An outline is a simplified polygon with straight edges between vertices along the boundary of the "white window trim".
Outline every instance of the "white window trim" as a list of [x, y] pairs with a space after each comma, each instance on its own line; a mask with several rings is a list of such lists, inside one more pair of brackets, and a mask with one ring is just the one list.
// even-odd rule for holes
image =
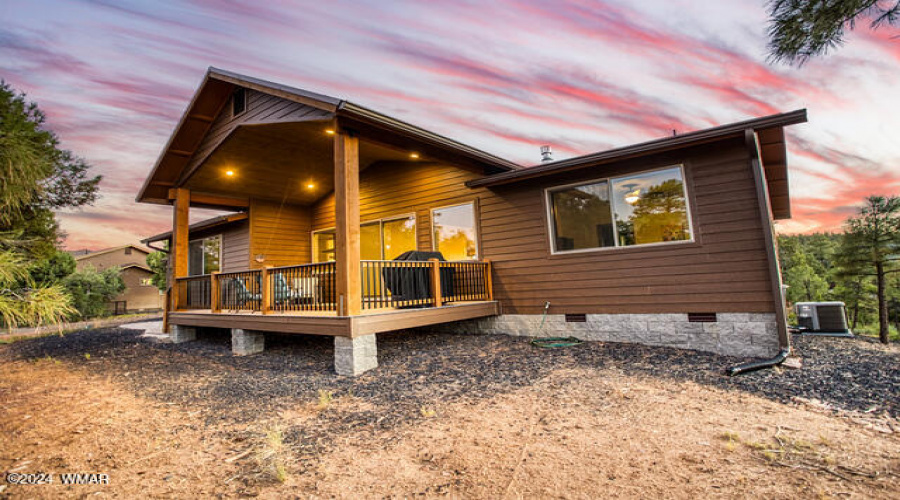
[[[189, 240], [189, 249], [190, 247], [190, 243], [193, 243], [199, 241], [201, 242], [206, 239], [219, 238], [219, 272], [223, 271], [222, 270], [223, 264], [223, 255], [224, 239], [221, 233], [218, 234]], [[202, 270], [205, 270], [206, 266], [206, 255], [205, 250], [202, 254], [203, 258], [202, 266]], [[202, 273], [194, 276], [202, 276], [207, 275]], [[202, 249], [202, 242], [201, 246]]]
[[[408, 213], [364, 221], [360, 221], [360, 226], [375, 223], [379, 223], [379, 235], [381, 246], [381, 260], [384, 260], [383, 226], [385, 222], [389, 222], [397, 220], [412, 219], [414, 223], [417, 249], [418, 249], [418, 221], [415, 212]], [[315, 238], [316, 234], [326, 233], [332, 231], [336, 231], [336, 227], [329, 227], [310, 232], [310, 241], [311, 257], [315, 256], [317, 252]]]
[[458, 207], [466, 205], [471, 205], [473, 209], [473, 213], [475, 236], [476, 255], [474, 259], [467, 259], [462, 262], [477, 261], [481, 259], [480, 246], [479, 214], [476, 200], [470, 200], [472, 201], [431, 208], [429, 213], [430, 215], [430, 232], [429, 236], [431, 241], [431, 249], [436, 252], [440, 250], [437, 249], [437, 243], [434, 230], [434, 220], [435, 222], [434, 212], [439, 210]]
[[[667, 246], [691, 244], [696, 242], [694, 230], [693, 215], [687, 178], [683, 164], [674, 164], [667, 166], [615, 176], [594, 179], [550, 187], [544, 189], [545, 213], [548, 232], [548, 241], [551, 255], [563, 255], [602, 251], [617, 251], [649, 248], [661, 246]], [[618, 230], [615, 223], [615, 215], [616, 211], [615, 202], [612, 191], [614, 181], [634, 176], [672, 169], [677, 167], [680, 171], [685, 195], [685, 207], [688, 221], [689, 239], [677, 241], [650, 243], [622, 246], [619, 245]], [[580, 186], [594, 184], [607, 181], [607, 186], [614, 233], [614, 246], [566, 250], [556, 250], [555, 229], [553, 215], [553, 205], [551, 195], [554, 192]]]

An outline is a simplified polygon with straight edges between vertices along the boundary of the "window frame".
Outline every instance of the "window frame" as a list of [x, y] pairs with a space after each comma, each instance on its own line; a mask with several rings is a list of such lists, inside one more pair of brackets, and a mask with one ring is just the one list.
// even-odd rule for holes
[[479, 199], [472, 199], [472, 200], [454, 204], [434, 207], [429, 210], [430, 227], [429, 238], [431, 241], [431, 251], [438, 252], [434, 229], [435, 221], [434, 212], [438, 210], [457, 207], [465, 205], [472, 205], [473, 209], [473, 213], [475, 236], [476, 253], [474, 259], [468, 259], [455, 262], [468, 262], [481, 260], [481, 238], [480, 215]]
[[[677, 163], [645, 170], [636, 171], [614, 176], [604, 177], [549, 187], [543, 189], [548, 240], [550, 255], [563, 255], [602, 251], [622, 251], [657, 247], [662, 246], [695, 244], [697, 241], [694, 229], [694, 214], [691, 199], [691, 193], [684, 163]], [[685, 207], [688, 223], [689, 239], [676, 241], [649, 243], [623, 246], [619, 244], [618, 229], [615, 218], [616, 210], [616, 204], [613, 194], [614, 181], [650, 173], [673, 169], [678, 168], [680, 172], [684, 190]], [[594, 184], [607, 181], [607, 187], [614, 234], [614, 246], [588, 248], [568, 250], [557, 250], [555, 228], [553, 213], [552, 193], [576, 187]]]
[[[223, 261], [223, 245], [224, 239], [221, 233], [219, 233], [214, 235], [206, 236], [189, 240], [188, 248], [190, 248], [190, 243], [201, 241], [201, 250], [203, 247], [202, 241], [215, 238], [219, 238], [218, 258], [219, 262], [219, 272], [223, 272], [222, 270], [224, 262]], [[202, 251], [203, 261], [201, 265], [204, 271], [206, 267], [206, 252]], [[191, 275], [189, 271], [188, 276], [206, 276], [207, 274], [203, 273], [195, 275]]]
[[[381, 252], [381, 260], [385, 260], [384, 255], [384, 237], [383, 230], [384, 222], [387, 222], [412, 218], [415, 224], [416, 250], [418, 250], [418, 218], [415, 212], [401, 214], [380, 218], [372, 219], [364, 221], [360, 221], [360, 226], [374, 223], [378, 223], [379, 227], [379, 233]], [[323, 228], [310, 232], [310, 239], [311, 261], [317, 252], [315, 238], [317, 234], [323, 233], [331, 231], [336, 231], [336, 227]], [[335, 262], [333, 261], [324, 261], [327, 262]]]

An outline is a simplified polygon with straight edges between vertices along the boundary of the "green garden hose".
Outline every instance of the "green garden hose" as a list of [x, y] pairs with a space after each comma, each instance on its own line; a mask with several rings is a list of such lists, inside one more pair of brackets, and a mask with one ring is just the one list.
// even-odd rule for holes
[[546, 338], [538, 338], [531, 341], [531, 344], [537, 347], [546, 348], [552, 348], [571, 347], [583, 343], [583, 341], [574, 337], [548, 337]]
[[[582, 341], [573, 337], [546, 337], [544, 338], [537, 338], [531, 341], [531, 344], [537, 347], [546, 348], [553, 348], [570, 347], [581, 344]], [[539, 327], [538, 334], [542, 332], [550, 305], [549, 300], [545, 304], [541, 322]]]

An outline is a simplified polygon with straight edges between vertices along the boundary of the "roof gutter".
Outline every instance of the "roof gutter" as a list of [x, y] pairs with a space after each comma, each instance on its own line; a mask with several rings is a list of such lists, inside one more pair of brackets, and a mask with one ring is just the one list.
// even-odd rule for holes
[[753, 129], [748, 128], [744, 131], [745, 141], [750, 157], [750, 165], [753, 172], [759, 205], [759, 209], [766, 246], [770, 280], [774, 304], [779, 345], [780, 349], [778, 354], [770, 359], [746, 363], [729, 368], [725, 371], [729, 376], [733, 376], [765, 368], [777, 366], [785, 361], [792, 351], [790, 334], [788, 330], [785, 300], [779, 261], [775, 246], [773, 220], [764, 169], [760, 157], [760, 149], [757, 135]]

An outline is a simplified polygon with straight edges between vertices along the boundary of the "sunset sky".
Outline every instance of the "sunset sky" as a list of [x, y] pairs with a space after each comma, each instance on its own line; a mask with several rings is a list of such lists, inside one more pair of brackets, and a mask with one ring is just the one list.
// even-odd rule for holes
[[553, 145], [555, 160], [723, 123], [806, 107], [811, 121], [787, 130], [794, 219], [777, 223], [780, 232], [790, 233], [837, 229], [866, 194], [900, 194], [900, 39], [900, 30], [854, 31], [844, 47], [799, 69], [766, 63], [764, 0], [692, 1], [501, 1], [479, 0], [445, 2], [189, 0], [184, 2], [108, 0], [0, 0], [0, 77], [39, 103], [65, 147], [86, 158], [104, 178], [97, 205], [60, 214], [68, 248], [100, 248], [128, 243], [171, 228], [171, 208], [134, 203], [135, 195], [209, 65], [354, 101], [525, 165], [539, 163], [539, 145]]

